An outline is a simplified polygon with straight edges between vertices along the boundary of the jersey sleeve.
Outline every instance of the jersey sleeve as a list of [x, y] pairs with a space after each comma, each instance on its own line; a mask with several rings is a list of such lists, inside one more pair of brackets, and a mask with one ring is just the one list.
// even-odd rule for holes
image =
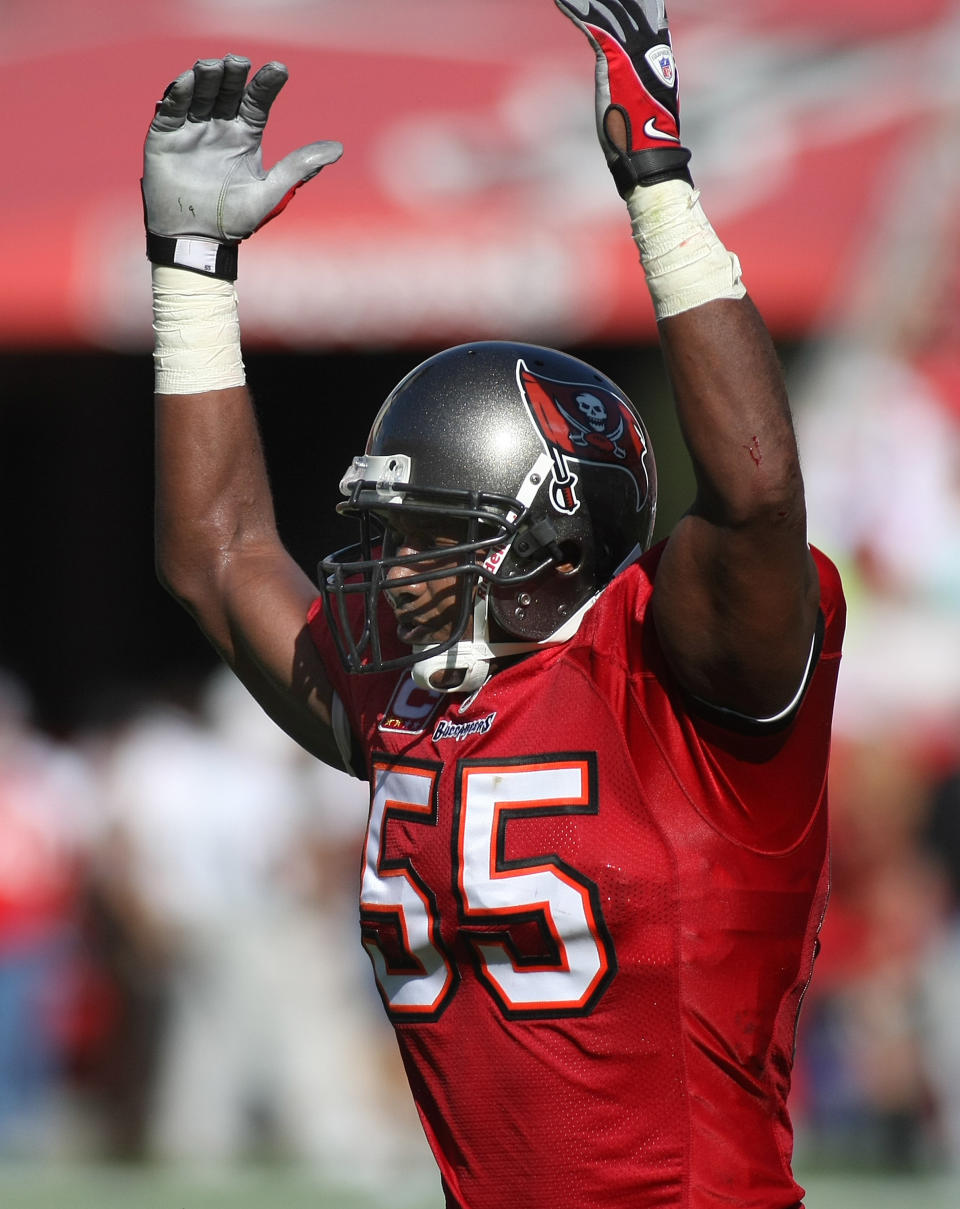
[[360, 779], [366, 779], [366, 760], [363, 739], [367, 729], [364, 719], [363, 694], [357, 692], [359, 677], [351, 676], [344, 668], [325, 616], [322, 598], [317, 597], [308, 611], [307, 624], [310, 636], [323, 662], [334, 691], [333, 714], [334, 733], [348, 772]]
[[845, 624], [845, 605], [839, 575], [832, 562], [818, 550], [812, 550], [821, 584], [822, 639], [800, 703], [783, 726], [734, 728], [690, 711], [685, 721], [699, 778], [711, 792], [703, 799], [716, 806], [715, 825], [751, 847], [761, 847], [769, 851], [784, 851], [799, 841], [825, 798], [833, 712]]
[[736, 725], [719, 711], [700, 708], [674, 679], [658, 641], [648, 605], [656, 572], [659, 550], [650, 551], [629, 607], [632, 617], [628, 654], [632, 692], [645, 723], [657, 737], [673, 778], [681, 783], [689, 800], [718, 830], [747, 847], [770, 852], [785, 851], [800, 840], [824, 800], [833, 710], [845, 622], [845, 607], [839, 576], [833, 564], [819, 550], [812, 550], [821, 583], [822, 639], [800, 703], [781, 726]]

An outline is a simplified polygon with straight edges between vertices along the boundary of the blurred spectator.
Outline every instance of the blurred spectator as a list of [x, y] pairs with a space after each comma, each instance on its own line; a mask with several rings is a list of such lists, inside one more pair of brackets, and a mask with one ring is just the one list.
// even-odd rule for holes
[[924, 1061], [935, 1094], [940, 1129], [938, 1140], [948, 1164], [955, 1173], [960, 1173], [960, 1009], [960, 763], [956, 763], [933, 786], [926, 837], [929, 853], [943, 877], [945, 901], [942, 925], [925, 955], [922, 985]]
[[[367, 796], [365, 785], [318, 766], [272, 724], [226, 669], [216, 673], [203, 694], [200, 718], [166, 706], [147, 707], [117, 730], [101, 750], [99, 762], [108, 819], [98, 863], [99, 898], [126, 955], [127, 999], [141, 1023], [126, 1035], [132, 1054], [118, 1062], [144, 1086], [154, 1085], [141, 1107], [146, 1134], [136, 1149], [179, 1161], [274, 1157], [303, 1161], [342, 1181], [362, 1179], [405, 1144], [390, 1119], [405, 1120], [385, 1098], [380, 1075], [387, 1035], [376, 1026], [370, 975], [355, 937], [357, 884]], [[120, 1116], [130, 1089], [106, 1082]]]
[[837, 701], [836, 730], [864, 736], [881, 732], [920, 735], [931, 726], [955, 726], [960, 714], [960, 423], [960, 223], [956, 201], [960, 191], [960, 112], [950, 82], [957, 77], [949, 49], [960, 32], [955, 5], [932, 68], [942, 85], [940, 112], [888, 162], [884, 189], [864, 208], [862, 234], [837, 297], [825, 300], [820, 337], [811, 343], [802, 380], [793, 384], [802, 450], [811, 452], [805, 471], [811, 539], [841, 561], [849, 607], [847, 639]]
[[801, 1023], [800, 1063], [803, 1079], [805, 1140], [819, 1156], [904, 1170], [920, 1166], [930, 1158], [931, 1087], [924, 1071], [920, 987], [923, 954], [937, 928], [943, 906], [942, 887], [922, 849], [929, 772], [921, 754], [885, 738], [836, 742], [831, 770], [832, 848], [832, 892], [821, 936], [822, 948]]
[[57, 1140], [62, 1103], [60, 1094], [71, 1059], [83, 983], [78, 922], [85, 852], [91, 836], [92, 788], [79, 757], [42, 737], [30, 725], [30, 703], [22, 685], [0, 672], [0, 1155], [34, 1155], [48, 1151]]
[[880, 349], [850, 348], [832, 363], [827, 377], [818, 387], [817, 402], [801, 415], [800, 431], [804, 449], [814, 449], [807, 472], [811, 538], [842, 562], [851, 621], [837, 701], [837, 730], [862, 735], [908, 728], [918, 732], [940, 719], [960, 714], [960, 473], [960, 378], [956, 398], [907, 361]]
[[[833, 888], [823, 932], [823, 949], [802, 1026], [809, 1122], [815, 1141], [834, 1158], [906, 1167], [930, 1160], [937, 1120], [959, 1116], [960, 1064], [950, 1067], [960, 1004], [960, 945], [948, 930], [947, 827], [940, 821], [936, 845], [928, 844], [931, 786], [958, 749], [960, 702], [960, 230], [956, 202], [960, 185], [960, 126], [955, 94], [943, 88], [940, 113], [886, 164], [883, 191], [864, 207], [862, 234], [838, 297], [826, 299], [820, 337], [808, 350], [802, 381], [794, 384], [801, 449], [810, 456], [805, 473], [811, 539], [840, 561], [850, 612], [838, 692], [831, 780]], [[956, 74], [945, 52], [935, 67], [944, 84]], [[955, 14], [941, 47], [956, 46]], [[954, 1125], [954, 1150], [960, 1167], [960, 1125]]]

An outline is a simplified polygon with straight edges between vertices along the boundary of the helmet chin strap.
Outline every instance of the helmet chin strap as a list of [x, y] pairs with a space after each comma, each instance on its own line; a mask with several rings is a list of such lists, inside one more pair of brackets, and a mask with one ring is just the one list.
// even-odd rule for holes
[[[490, 675], [490, 663], [496, 659], [529, 652], [541, 645], [535, 641], [488, 643], [488, 611], [489, 595], [483, 584], [476, 591], [473, 613], [473, 640], [460, 641], [441, 653], [432, 656], [427, 653], [439, 644], [429, 644], [413, 647], [415, 653], [425, 652], [424, 658], [418, 659], [411, 669], [414, 681], [420, 688], [447, 693], [471, 693], [479, 689]], [[449, 673], [463, 673], [459, 678]]]
[[[489, 676], [491, 663], [494, 659], [527, 652], [537, 648], [538, 642], [489, 644], [467, 641], [457, 644], [438, 655], [432, 656], [428, 655], [414, 663], [411, 670], [414, 681], [419, 687], [436, 692], [453, 693], [471, 693], [480, 688]], [[453, 672], [462, 673], [459, 678], [449, 675]], [[431, 646], [419, 648], [429, 652]]]
[[[449, 693], [471, 693], [477, 691], [489, 677], [491, 661], [530, 652], [544, 646], [565, 642], [577, 632], [584, 616], [600, 594], [596, 593], [548, 637], [537, 641], [488, 642], [488, 592], [481, 586], [476, 595], [473, 617], [474, 640], [460, 641], [441, 653], [432, 656], [427, 653], [439, 644], [414, 645], [413, 650], [425, 654], [412, 665], [412, 677], [417, 686], [429, 691]], [[454, 672], [463, 673], [461, 678], [450, 676]]]

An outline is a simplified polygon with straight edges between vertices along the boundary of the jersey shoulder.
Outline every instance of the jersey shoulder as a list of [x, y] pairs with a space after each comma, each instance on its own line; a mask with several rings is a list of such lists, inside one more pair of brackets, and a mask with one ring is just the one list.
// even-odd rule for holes
[[811, 554], [817, 568], [820, 584], [820, 607], [824, 622], [824, 634], [821, 658], [838, 659], [842, 647], [846, 618], [846, 604], [840, 575], [837, 568], [827, 555], [815, 547], [810, 546]]
[[598, 631], [617, 623], [617, 619], [625, 619], [632, 623], [644, 622], [652, 595], [658, 566], [666, 541], [659, 543], [618, 573], [602, 591], [586, 615], [580, 634], [589, 634], [594, 641]]
[[[349, 732], [355, 741], [368, 734], [390, 700], [397, 681], [397, 671], [366, 674], [353, 674], [347, 671], [342, 660], [323, 606], [322, 597], [318, 597], [310, 607], [307, 617], [308, 633], [323, 662], [328, 677], [345, 716]], [[350, 764], [355, 770], [358, 766], [357, 751]]]

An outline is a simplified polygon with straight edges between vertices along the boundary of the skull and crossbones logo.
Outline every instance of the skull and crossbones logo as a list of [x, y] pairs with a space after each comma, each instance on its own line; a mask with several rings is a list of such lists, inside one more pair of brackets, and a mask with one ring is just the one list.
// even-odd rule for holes
[[558, 407], [570, 425], [569, 438], [574, 445], [583, 448], [595, 443], [598, 438], [602, 441], [608, 442], [615, 456], [620, 459], [626, 458], [626, 452], [619, 443], [624, 431], [624, 422], [618, 408], [615, 425], [608, 430], [609, 419], [607, 407], [597, 395], [589, 392], [581, 392], [573, 397], [580, 415], [575, 414], [556, 400]]

